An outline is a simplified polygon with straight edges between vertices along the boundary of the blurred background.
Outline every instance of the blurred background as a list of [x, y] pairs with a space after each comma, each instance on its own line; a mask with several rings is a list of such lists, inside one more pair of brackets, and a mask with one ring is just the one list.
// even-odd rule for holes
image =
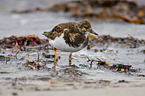
[[[16, 10], [20, 9], [18, 10], [25, 9], [33, 9], [37, 7], [44, 8], [50, 7], [51, 6], [51, 2], [58, 2], [56, 3], [71, 1], [84, 1], [82, 0], [0, 0], [0, 11], [3, 12], [11, 12], [12, 10]], [[140, 5], [144, 5], [145, 4], [145, 0], [126, 0], [129, 1], [134, 1], [138, 3]], [[98, 0], [91, 0], [94, 1], [100, 1]], [[107, 0], [110, 1], [116, 1], [114, 0]], [[104, 0], [99, 0], [102, 1], [106, 1]], [[125, 0], [120, 0], [123, 1], [127, 1]]]
[[1, 33], [0, 38], [7, 37], [13, 35], [20, 36], [25, 35], [34, 34], [40, 37], [41, 38], [46, 38], [41, 35], [44, 31], [49, 30], [50, 30], [56, 25], [59, 23], [72, 21], [73, 22], [77, 22], [83, 19], [88, 19], [93, 24], [93, 28], [101, 35], [109, 35], [119, 37], [123, 37], [132, 36], [138, 38], [143, 39], [145, 34], [144, 35], [145, 26], [144, 28], [145, 20], [145, 8], [144, 3], [145, 5], [145, 0], [0, 0], [0, 35]]

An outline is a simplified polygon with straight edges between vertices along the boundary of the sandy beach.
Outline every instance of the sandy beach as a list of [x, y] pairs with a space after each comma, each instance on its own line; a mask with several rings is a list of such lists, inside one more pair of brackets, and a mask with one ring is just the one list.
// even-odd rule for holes
[[[145, 96], [145, 34], [145, 0], [113, 0], [118, 3], [110, 2], [111, 0], [97, 0], [101, 2], [94, 3], [89, 1], [87, 8], [86, 6], [87, 2], [79, 2], [71, 3], [73, 2], [62, 3], [65, 1], [73, 1], [71, 0], [0, 0], [0, 62], [0, 96]], [[73, 52], [72, 57], [72, 65], [68, 66], [70, 52], [63, 52], [57, 49], [57, 54], [59, 58], [58, 62], [56, 64], [53, 46], [50, 46], [48, 38], [45, 37], [41, 34], [45, 31], [49, 31], [53, 29], [57, 24], [69, 22], [74, 22], [78, 23], [84, 19], [89, 20], [91, 24], [94, 31], [100, 35], [96, 37], [94, 36], [89, 36], [88, 46], [81, 50], [77, 52]], [[110, 1], [106, 3], [100, 3], [103, 1]], [[87, 0], [90, 1], [96, 1], [94, 0]], [[78, 0], [72, 0], [75, 1], [80, 1]], [[117, 2], [119, 1], [124, 1], [122, 2]], [[79, 0], [84, 1], [86, 0]], [[136, 2], [129, 2], [134, 1]], [[65, 31], [61, 32], [64, 33]]]
[[126, 87], [112, 88], [107, 87], [107, 88], [92, 89], [88, 88], [90, 89], [82, 89], [70, 90], [54, 91], [18, 91], [12, 90], [6, 91], [8, 90], [3, 90], [3, 93], [2, 91], [1, 96], [144, 96], [144, 93], [145, 87]]

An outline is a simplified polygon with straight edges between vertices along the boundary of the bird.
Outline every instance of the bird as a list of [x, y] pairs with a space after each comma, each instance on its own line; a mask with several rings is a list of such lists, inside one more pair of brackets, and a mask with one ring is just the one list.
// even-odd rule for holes
[[88, 34], [91, 33], [95, 35], [99, 35], [92, 29], [91, 23], [87, 20], [83, 20], [79, 22], [78, 23], [74, 22], [61, 23], [57, 25], [50, 31], [45, 31], [42, 35], [46, 36], [49, 40], [48, 40], [50, 45], [52, 46], [54, 51], [55, 57], [55, 65], [54, 63], [55, 67], [58, 60], [57, 53], [56, 54], [56, 49], [66, 52], [70, 52], [69, 59], [69, 65], [71, 65], [71, 61], [72, 53], [75, 52], [76, 52], [82, 49], [87, 46], [89, 39]]

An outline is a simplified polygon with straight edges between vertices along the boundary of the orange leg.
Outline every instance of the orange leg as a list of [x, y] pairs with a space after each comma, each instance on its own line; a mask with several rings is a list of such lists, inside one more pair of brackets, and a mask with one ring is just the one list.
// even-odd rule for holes
[[57, 53], [56, 52], [56, 48], [53, 48], [55, 56], [55, 62], [59, 61], [58, 60]]
[[53, 48], [55, 56], [54, 68], [54, 72], [56, 68], [56, 64], [58, 60], [57, 53], [56, 52], [56, 48]]
[[71, 61], [72, 53], [70, 53], [69, 58], [69, 65], [71, 65]]

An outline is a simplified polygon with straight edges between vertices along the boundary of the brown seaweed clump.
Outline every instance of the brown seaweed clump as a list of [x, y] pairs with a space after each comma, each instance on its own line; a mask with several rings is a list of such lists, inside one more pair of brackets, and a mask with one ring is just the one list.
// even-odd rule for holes
[[129, 72], [131, 72], [131, 69], [132, 65], [120, 64], [115, 64], [111, 66], [108, 66], [111, 68], [109, 69], [115, 71], [120, 72], [126, 72], [124, 73]]
[[[145, 43], [145, 40], [140, 40], [136, 38], [129, 36], [131, 37], [124, 37], [126, 38], [120, 37], [113, 37], [109, 35], [101, 35], [97, 37], [90, 34], [89, 35], [89, 40], [88, 49], [89, 49], [96, 44], [109, 44], [114, 43], [121, 44], [125, 46], [130, 46], [130, 48], [135, 48], [139, 47], [143, 45], [144, 47]], [[45, 46], [46, 44], [48, 47], [47, 43], [45, 43], [49, 41], [46, 39], [41, 39], [38, 37], [34, 35], [29, 35], [27, 36], [19, 36], [21, 37], [14, 36], [6, 37], [2, 39], [0, 39], [0, 47], [5, 48], [12, 48], [16, 46], [16, 47], [21, 46], [19, 47], [24, 46], [30, 46], [43, 45], [43, 43], [45, 48], [47, 46]]]
[[89, 45], [88, 49], [91, 49], [89, 48], [95, 44], [107, 44], [114, 43], [121, 44], [125, 46], [129, 46], [131, 48], [136, 48], [142, 46], [144, 46], [145, 44], [145, 40], [140, 40], [136, 38], [129, 36], [131, 37], [124, 37], [126, 38], [120, 37], [113, 37], [109, 35], [102, 35], [97, 37], [95, 36], [91, 36], [89, 43]]
[[93, 63], [93, 62], [97, 62], [95, 63], [94, 64], [98, 65], [97, 66], [97, 69], [106, 69], [110, 70], [114, 72], [127, 73], [131, 74], [131, 72], [140, 72], [141, 68], [135, 69], [133, 68], [131, 64], [115, 64], [111, 65], [107, 63], [107, 62], [100, 59], [99, 58], [95, 59], [90, 59], [88, 58], [89, 63], [90, 61], [90, 65], [89, 69], [91, 69], [93, 65]]
[[21, 46], [33, 46], [37, 45], [42, 44], [42, 40], [38, 37], [34, 35], [29, 35], [27, 36], [22, 36], [18, 37], [14, 36], [6, 37], [0, 40], [0, 46], [3, 48], [13, 48], [14, 46], [18, 46], [16, 47]]

